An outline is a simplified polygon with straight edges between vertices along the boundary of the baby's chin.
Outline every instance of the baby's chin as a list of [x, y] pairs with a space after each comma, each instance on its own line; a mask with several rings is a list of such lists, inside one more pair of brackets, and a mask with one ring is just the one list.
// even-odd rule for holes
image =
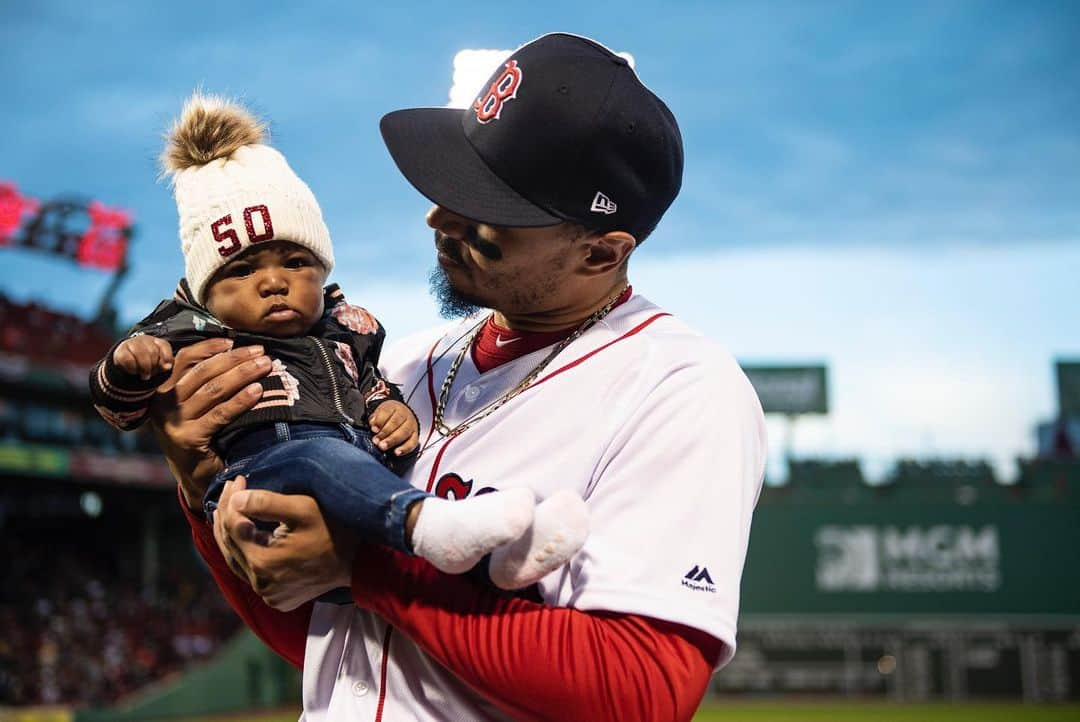
[[275, 338], [289, 338], [307, 335], [307, 333], [314, 324], [304, 317], [286, 321], [276, 322], [263, 319], [258, 324], [251, 326], [240, 326], [229, 324], [237, 331]]

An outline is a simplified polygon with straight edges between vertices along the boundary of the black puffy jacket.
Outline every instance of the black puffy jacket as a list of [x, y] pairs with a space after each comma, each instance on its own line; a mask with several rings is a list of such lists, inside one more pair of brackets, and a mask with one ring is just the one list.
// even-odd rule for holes
[[175, 353], [184, 347], [209, 338], [222, 337], [233, 338], [235, 347], [262, 345], [274, 364], [271, 373], [260, 380], [263, 390], [260, 402], [225, 428], [214, 440], [219, 449], [227, 448], [229, 440], [244, 429], [259, 424], [300, 421], [342, 423], [367, 428], [369, 413], [387, 399], [403, 401], [399, 388], [383, 379], [377, 368], [385, 332], [379, 321], [364, 309], [347, 304], [337, 284], [325, 288], [325, 310], [321, 320], [304, 336], [282, 339], [237, 331], [221, 323], [204, 307], [194, 302], [185, 281], [181, 281], [173, 299], [163, 301], [141, 321], [90, 370], [90, 390], [96, 409], [111, 425], [123, 430], [136, 428], [146, 419], [149, 403], [157, 387], [169, 377], [167, 372], [147, 381], [124, 371], [113, 362], [113, 353], [121, 341], [142, 333], [169, 341]]

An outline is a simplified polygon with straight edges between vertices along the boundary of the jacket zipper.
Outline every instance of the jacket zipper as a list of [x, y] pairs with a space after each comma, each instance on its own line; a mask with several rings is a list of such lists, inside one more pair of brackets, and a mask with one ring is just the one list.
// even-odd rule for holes
[[319, 338], [312, 337], [312, 338], [319, 350], [329, 377], [330, 381], [333, 401], [336, 409], [339, 413], [348, 423], [353, 424], [354, 420], [346, 413], [344, 409], [338, 384], [328, 352], [323, 342]]

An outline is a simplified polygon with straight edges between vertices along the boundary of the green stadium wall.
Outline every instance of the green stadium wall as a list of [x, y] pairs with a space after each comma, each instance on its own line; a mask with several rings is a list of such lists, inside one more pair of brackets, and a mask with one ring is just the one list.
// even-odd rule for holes
[[1080, 548], [1080, 505], [1072, 503], [929, 504], [870, 501], [845, 505], [831, 504], [762, 503], [755, 512], [742, 588], [741, 610], [744, 617], [828, 615], [847, 618], [933, 616], [962, 617], [1080, 617], [1080, 581], [1076, 561]]
[[276, 708], [286, 705], [298, 706], [300, 696], [298, 674], [289, 664], [274, 654], [252, 634], [246, 630], [237, 635], [212, 661], [189, 669], [175, 678], [154, 684], [120, 705], [107, 709], [77, 710], [74, 715], [74, 722], [137, 722], [225, 713], [263, 708]]

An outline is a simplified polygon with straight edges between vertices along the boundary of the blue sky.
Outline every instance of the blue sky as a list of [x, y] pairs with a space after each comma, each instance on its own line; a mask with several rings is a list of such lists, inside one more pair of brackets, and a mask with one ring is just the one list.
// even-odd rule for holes
[[[1033, 425], [1054, 413], [1052, 358], [1080, 353], [1080, 56], [1080, 6], [1070, 2], [782, 3], [476, 3], [342, 4], [39, 2], [0, 4], [0, 176], [40, 199], [77, 192], [133, 210], [139, 226], [131, 274], [119, 296], [131, 321], [167, 294], [182, 267], [171, 194], [155, 180], [161, 132], [194, 87], [239, 96], [271, 121], [273, 140], [317, 194], [334, 238], [339, 264], [335, 280], [384, 319], [393, 337], [437, 320], [423, 280], [432, 262], [430, 234], [422, 222], [427, 203], [398, 175], [377, 134], [378, 117], [395, 108], [446, 103], [455, 53], [466, 48], [511, 48], [547, 31], [584, 33], [634, 55], [639, 74], [674, 110], [684, 135], [687, 158], [683, 191], [662, 225], [636, 255], [630, 273], [638, 291], [676, 312], [750, 362], [822, 360], [831, 367], [833, 414], [799, 423], [794, 446], [802, 454], [860, 457], [877, 476], [899, 455], [989, 457], [1010, 477], [1015, 456], [1033, 451]], [[85, 314], [108, 279], [17, 251], [1, 250], [0, 289]], [[783, 428], [771, 426], [777, 450]]]

